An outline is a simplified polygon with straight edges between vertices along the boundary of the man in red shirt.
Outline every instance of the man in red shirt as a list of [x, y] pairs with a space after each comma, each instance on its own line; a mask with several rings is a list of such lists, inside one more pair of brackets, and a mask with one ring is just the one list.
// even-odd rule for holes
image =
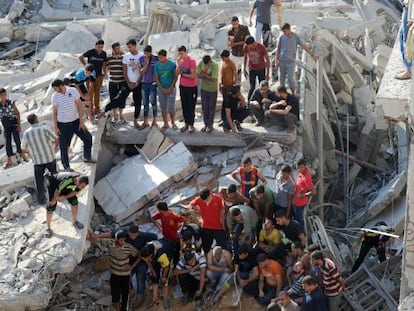
[[293, 210], [295, 219], [299, 222], [304, 231], [304, 220], [303, 213], [304, 209], [308, 203], [310, 197], [316, 195], [315, 187], [312, 180], [310, 169], [306, 165], [305, 159], [300, 159], [297, 164], [298, 175], [296, 179], [295, 191], [293, 201]]
[[190, 202], [189, 207], [198, 210], [201, 216], [201, 231], [202, 245], [205, 255], [209, 252], [214, 240], [216, 240], [216, 244], [226, 249], [227, 243], [227, 236], [224, 227], [224, 208], [222, 199], [219, 195], [212, 193], [206, 188], [201, 192], [199, 197]]
[[174, 264], [178, 263], [180, 247], [180, 240], [178, 234], [179, 229], [180, 229], [182, 224], [186, 222], [186, 218], [183, 216], [177, 214], [169, 209], [167, 203], [163, 201], [161, 201], [156, 204], [158, 212], [153, 215], [152, 220], [153, 224], [161, 231], [165, 239], [170, 242], [174, 249]]
[[[269, 80], [270, 66], [270, 61], [267, 49], [264, 45], [258, 42], [251, 36], [247, 36], [245, 40], [245, 44], [243, 48], [244, 56], [244, 75], [246, 79], [249, 79], [250, 87], [248, 95], [248, 102], [250, 102], [252, 94], [255, 90], [256, 86], [256, 77], [259, 81], [259, 83], [264, 80]], [[247, 60], [248, 62], [248, 71], [247, 68]]]

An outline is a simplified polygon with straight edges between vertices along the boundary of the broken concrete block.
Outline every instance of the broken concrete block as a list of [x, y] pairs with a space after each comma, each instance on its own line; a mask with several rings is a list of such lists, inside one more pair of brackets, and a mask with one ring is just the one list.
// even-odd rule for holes
[[[200, 34], [201, 28], [193, 28], [193, 27], [196, 22], [196, 20], [190, 16], [186, 14], [182, 14], [180, 18], [179, 24], [182, 31], [191, 31], [192, 32], [198, 29], [200, 30], [198, 34], [198, 37]], [[191, 37], [191, 34], [190, 35]]]
[[164, 49], [175, 54], [178, 47], [182, 45], [189, 47], [190, 32], [186, 31], [178, 31], [174, 32], [169, 32], [149, 35], [148, 42], [152, 47], [155, 52], [161, 49]]
[[11, 42], [11, 41], [13, 38], [13, 27], [9, 19], [5, 18], [0, 18], [0, 43], [6, 43]]
[[95, 303], [99, 305], [110, 307], [112, 304], [112, 296], [107, 296], [103, 297], [96, 301]]
[[265, 160], [269, 158], [269, 156], [270, 156], [268, 151], [267, 148], [261, 147], [259, 148], [251, 149], [245, 152], [243, 158], [251, 157], [250, 158], [256, 157], [260, 159], [261, 160]]
[[187, 188], [178, 189], [173, 192], [174, 193], [169, 194], [167, 198], [163, 200], [166, 201], [169, 206], [177, 204], [181, 202], [189, 199], [197, 195], [197, 191], [196, 187], [185, 187]]
[[25, 8], [25, 4], [24, 1], [18, 0], [14, 0], [12, 4], [6, 17], [7, 18], [11, 21], [13, 21], [22, 15], [23, 12]]
[[65, 53], [52, 51], [47, 51], [44, 56], [42, 61], [40, 63], [36, 68], [36, 71], [41, 72], [49, 72], [64, 68], [68, 68], [70, 70], [73, 68], [79, 68], [79, 59], [74, 55], [69, 53]]
[[273, 179], [275, 179], [276, 175], [276, 171], [274, 167], [272, 166], [265, 166], [267, 167], [263, 167], [260, 169], [262, 174], [266, 177]]
[[227, 41], [228, 37], [228, 27], [222, 27], [221, 29], [216, 32], [213, 41], [213, 46], [216, 50], [220, 52], [225, 49], [228, 49], [228, 45]]
[[126, 43], [129, 39], [136, 37], [139, 34], [136, 30], [126, 26], [120, 23], [107, 19], [105, 24], [101, 38], [103, 39], [108, 49], [113, 42], [119, 42], [122, 44]]
[[192, 28], [190, 32], [189, 43], [191, 48], [194, 49], [198, 47], [199, 47], [201, 39], [201, 33], [202, 29], [198, 28]]
[[114, 216], [117, 221], [124, 219], [136, 212], [150, 199], [157, 195], [173, 181], [179, 181], [196, 171], [197, 167], [191, 154], [181, 141], [169, 149], [168, 152], [155, 159], [152, 163], [148, 163], [139, 155], [127, 159], [117, 166], [112, 169], [105, 177], [98, 181], [95, 187], [95, 196], [99, 203], [107, 214]]
[[102, 295], [100, 294], [96, 291], [90, 288], [83, 288], [82, 290], [82, 294], [83, 293], [87, 295], [95, 300], [98, 300], [102, 298]]
[[23, 199], [17, 199], [17, 200], [8, 205], [1, 213], [1, 215], [4, 219], [5, 220], [10, 220], [14, 218], [15, 217], [27, 217], [27, 215], [30, 211], [29, 204]]
[[227, 187], [231, 184], [238, 184], [238, 182], [229, 175], [224, 175], [226, 176], [220, 176], [222, 177], [218, 178], [218, 186], [219, 188], [223, 187]]
[[211, 23], [206, 23], [208, 24], [205, 24], [201, 32], [201, 40], [204, 41], [212, 40], [215, 38], [216, 30], [217, 30], [215, 25]]
[[271, 146], [268, 150], [269, 155], [272, 157], [278, 156], [278, 155], [282, 154], [283, 151], [279, 144], [275, 142], [274, 142], [270, 144], [272, 145]]
[[211, 182], [215, 179], [215, 177], [214, 175], [209, 173], [210, 174], [201, 174], [197, 176], [196, 184], [199, 186], [205, 186]]
[[174, 142], [169, 138], [164, 135], [158, 127], [154, 126], [151, 129], [147, 137], [147, 139], [143, 147], [139, 151], [144, 157], [147, 161], [151, 162], [164, 153], [171, 147], [174, 145]]
[[228, 159], [228, 153], [226, 152], [222, 152], [218, 154], [213, 156], [211, 159], [211, 163], [214, 165], [223, 165], [224, 167], [223, 162], [225, 165], [225, 161], [229, 160]]
[[352, 90], [352, 95], [353, 103], [356, 113], [356, 114], [361, 120], [365, 119], [368, 111], [370, 111], [371, 99], [371, 92], [370, 88], [367, 84], [366, 86], [358, 87], [354, 87]]

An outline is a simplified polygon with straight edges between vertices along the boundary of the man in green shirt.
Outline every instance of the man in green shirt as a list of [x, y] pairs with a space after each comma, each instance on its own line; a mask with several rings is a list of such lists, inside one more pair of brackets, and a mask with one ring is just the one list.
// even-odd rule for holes
[[258, 219], [256, 231], [258, 233], [260, 232], [263, 223], [266, 218], [273, 218], [274, 208], [274, 196], [273, 192], [269, 187], [262, 185], [258, 185], [250, 190], [249, 193], [252, 205], [256, 211], [259, 219]]
[[219, 67], [217, 63], [211, 60], [211, 57], [206, 54], [198, 64], [197, 69], [197, 76], [201, 81], [201, 101], [203, 114], [203, 118], [205, 126], [200, 131], [210, 133], [213, 129], [213, 125], [216, 106], [218, 87], [218, 77]]

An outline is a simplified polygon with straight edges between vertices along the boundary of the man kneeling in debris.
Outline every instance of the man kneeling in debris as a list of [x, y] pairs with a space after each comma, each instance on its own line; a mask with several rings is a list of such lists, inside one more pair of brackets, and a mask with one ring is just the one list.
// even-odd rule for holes
[[280, 101], [273, 103], [269, 106], [269, 110], [265, 111], [266, 123], [276, 125], [278, 131], [282, 131], [286, 129], [286, 128], [290, 129], [294, 129], [298, 121], [296, 115], [292, 113], [292, 106], [288, 105], [287, 100], [280, 100]]
[[140, 261], [139, 259], [134, 261], [132, 265], [130, 265], [130, 257], [136, 257], [140, 254], [138, 250], [130, 244], [126, 242], [127, 235], [124, 231], [118, 230], [115, 235], [115, 239], [109, 238], [100, 238], [100, 244], [103, 246], [108, 248], [110, 258], [111, 270], [111, 276], [110, 281], [112, 301], [115, 311], [127, 311], [130, 280], [130, 276], [131, 272]]
[[247, 109], [245, 100], [240, 90], [240, 85], [234, 85], [230, 87], [230, 92], [224, 97], [223, 104], [225, 108], [225, 116], [223, 120], [223, 128], [224, 132], [229, 132], [230, 128], [233, 133], [237, 133], [238, 131], [242, 130], [240, 123], [242, 123], [245, 118], [250, 114], [249, 110]]
[[151, 277], [152, 285], [152, 302], [147, 305], [147, 308], [151, 308], [158, 304], [158, 292], [159, 284], [161, 283], [163, 289], [164, 307], [167, 308], [169, 307], [168, 290], [168, 280], [170, 271], [171, 259], [173, 256], [173, 249], [169, 242], [162, 240], [158, 240], [156, 241], [152, 241], [146, 244], [141, 250], [141, 259], [147, 264]]
[[275, 103], [280, 101], [275, 92], [271, 91], [269, 87], [269, 81], [264, 80], [259, 83], [259, 88], [255, 90], [249, 103], [249, 108], [251, 112], [257, 120], [256, 126], [265, 126], [265, 114], [269, 109], [270, 106]]
[[55, 211], [58, 201], [62, 202], [66, 199], [71, 205], [72, 218], [73, 226], [77, 229], [83, 229], [84, 225], [77, 220], [78, 202], [77, 193], [83, 189], [88, 185], [89, 181], [88, 176], [76, 176], [65, 174], [58, 174], [54, 175], [50, 174], [47, 177], [49, 182], [48, 186], [49, 200], [47, 207], [46, 206], [47, 212], [47, 229], [44, 235], [46, 238], [50, 238], [54, 232], [51, 229], [51, 223], [54, 210]]

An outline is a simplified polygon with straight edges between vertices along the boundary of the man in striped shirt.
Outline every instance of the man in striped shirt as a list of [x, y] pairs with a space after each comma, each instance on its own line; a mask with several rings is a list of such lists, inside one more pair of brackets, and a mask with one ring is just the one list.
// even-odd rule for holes
[[54, 144], [57, 140], [57, 136], [47, 127], [39, 124], [38, 117], [34, 114], [29, 114], [27, 119], [31, 126], [31, 127], [24, 132], [22, 142], [22, 146], [23, 152], [31, 154], [34, 167], [35, 182], [37, 191], [37, 199], [39, 204], [45, 204], [46, 202], [44, 182], [44, 174], [46, 169], [53, 174], [57, 174], [56, 162], [54, 148]]
[[330, 259], [325, 257], [321, 251], [314, 251], [311, 255], [312, 264], [320, 268], [323, 286], [324, 293], [328, 298], [329, 310], [339, 310], [340, 300], [340, 296], [341, 292], [345, 290], [345, 285], [344, 280], [336, 264]]
[[70, 167], [69, 162], [68, 151], [73, 135], [77, 135], [84, 143], [84, 148], [83, 155], [85, 163], [96, 163], [96, 161], [92, 159], [91, 153], [92, 141], [92, 137], [84, 123], [82, 115], [82, 107], [79, 92], [73, 87], [65, 86], [62, 80], [57, 79], [51, 84], [55, 92], [52, 95], [51, 100], [53, 107], [53, 119], [55, 134], [59, 136], [59, 141], [62, 165], [65, 171], [73, 171]]
[[101, 245], [108, 248], [108, 252], [110, 257], [111, 273], [110, 283], [112, 300], [113, 306], [116, 311], [127, 311], [130, 282], [130, 276], [131, 272], [139, 262], [139, 260], [134, 258], [139, 256], [139, 251], [130, 244], [126, 242], [126, 233], [120, 229], [115, 235], [115, 239], [109, 238], [101, 238], [100, 241]]

